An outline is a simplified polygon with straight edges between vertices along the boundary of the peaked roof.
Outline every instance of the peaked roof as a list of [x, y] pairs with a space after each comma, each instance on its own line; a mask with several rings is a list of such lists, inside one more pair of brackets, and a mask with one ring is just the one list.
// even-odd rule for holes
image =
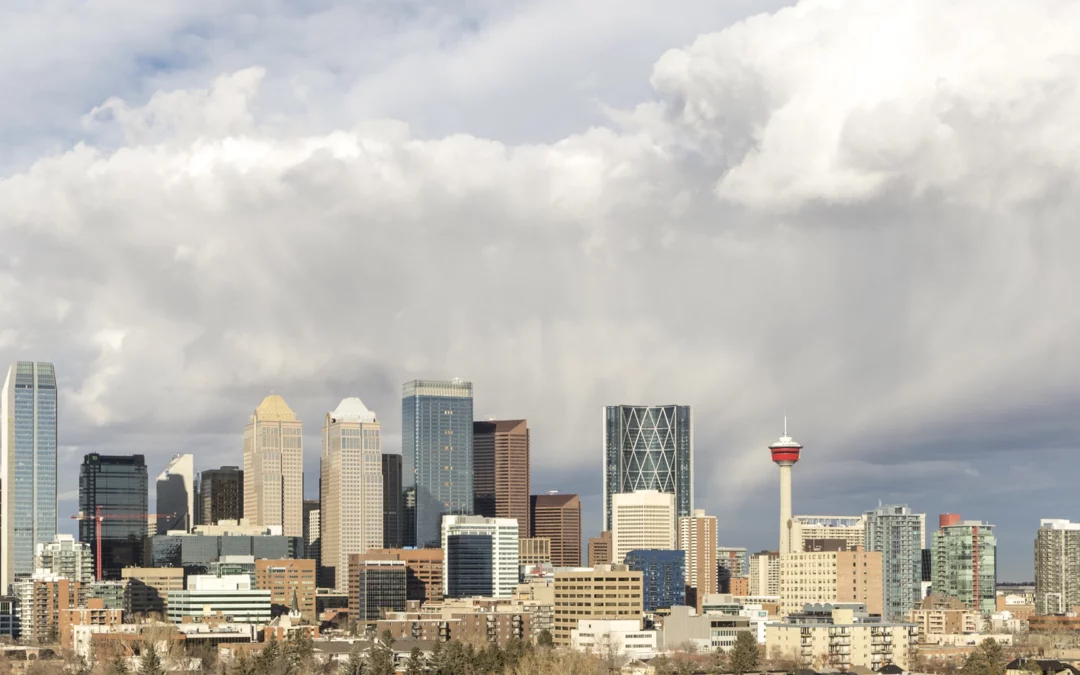
[[895, 664], [887, 664], [878, 670], [877, 672], [882, 675], [901, 675], [905, 672], [903, 668], [900, 667]]
[[295, 413], [289, 407], [281, 396], [276, 394], [272, 394], [263, 399], [255, 411], [254, 416], [258, 421], [265, 421], [292, 422], [297, 421]]
[[342, 400], [334, 411], [330, 413], [330, 417], [336, 421], [351, 422], [361, 422], [372, 423], [376, 422], [376, 415], [366, 407], [360, 398], [354, 397], [349, 397]]

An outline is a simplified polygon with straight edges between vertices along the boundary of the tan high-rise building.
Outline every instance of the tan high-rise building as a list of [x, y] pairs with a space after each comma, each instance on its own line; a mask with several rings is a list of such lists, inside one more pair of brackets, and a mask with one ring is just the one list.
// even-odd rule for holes
[[882, 556], [881, 552], [867, 552], [859, 549], [854, 551], [839, 551], [784, 554], [780, 556], [780, 575], [779, 592], [781, 599], [781, 612], [785, 615], [802, 610], [804, 605], [814, 603], [864, 603], [868, 613], [880, 615], [883, 607]]
[[281, 396], [275, 394], [266, 397], [255, 410], [244, 430], [244, 516], [251, 524], [259, 526], [280, 526], [284, 536], [302, 536], [303, 466], [302, 424]]
[[473, 422], [473, 472], [474, 514], [490, 518], [517, 518], [522, 538], [531, 538], [530, 527], [530, 434], [526, 420], [493, 420]]
[[367, 409], [359, 398], [346, 398], [325, 418], [322, 443], [319, 522], [320, 586], [347, 591], [349, 554], [360, 554], [383, 545], [383, 514], [381, 432], [375, 414]]
[[775, 551], [763, 551], [750, 555], [749, 560], [749, 592], [751, 596], [779, 596], [779, 553]]
[[548, 494], [546, 495], [532, 495], [531, 500], [531, 531], [533, 537], [545, 537], [551, 539], [551, 564], [557, 567], [577, 567], [581, 565], [581, 503], [577, 494]]
[[270, 597], [272, 612], [283, 613], [291, 609], [294, 599], [303, 618], [312, 623], [316, 623], [316, 567], [314, 559], [282, 559], [276, 560], [260, 559], [255, 561], [255, 589], [272, 591]]
[[612, 561], [611, 531], [602, 531], [599, 536], [590, 538], [588, 542], [588, 566], [594, 568], [601, 565], [610, 565]]
[[164, 618], [170, 591], [184, 591], [184, 568], [139, 568], [131, 567], [120, 570], [125, 584], [125, 608], [127, 612], [140, 615], [155, 614]]
[[679, 518], [679, 548], [686, 553], [685, 564], [686, 586], [693, 591], [686, 596], [687, 604], [696, 607], [700, 614], [702, 607], [702, 601], [705, 595], [717, 593], [717, 520], [715, 516], [707, 516], [704, 510], [694, 510], [692, 516]]
[[397, 560], [404, 561], [406, 565], [406, 596], [409, 601], [419, 601], [423, 603], [438, 603], [443, 601], [443, 550], [438, 548], [429, 548], [425, 549], [373, 549], [356, 557], [356, 562], [386, 560]]
[[604, 566], [592, 571], [556, 573], [554, 583], [555, 601], [553, 638], [556, 646], [571, 646], [571, 631], [577, 629], [579, 620], [602, 619], [641, 621], [643, 613], [643, 576], [641, 572], [628, 571], [623, 565]]
[[612, 541], [613, 563], [622, 564], [626, 554], [632, 550], [647, 549], [674, 550], [676, 545], [675, 518], [675, 494], [650, 490], [642, 490], [630, 493], [619, 493], [611, 495], [612, 511]]

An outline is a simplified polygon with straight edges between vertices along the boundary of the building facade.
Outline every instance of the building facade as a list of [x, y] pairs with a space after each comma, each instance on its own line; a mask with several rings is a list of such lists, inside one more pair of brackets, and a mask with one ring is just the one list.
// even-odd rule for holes
[[212, 618], [217, 620], [224, 619], [236, 623], [251, 623], [262, 625], [271, 621], [271, 591], [253, 589], [248, 575], [236, 575], [219, 577], [206, 575], [192, 575], [187, 578], [186, 590], [170, 592], [167, 604], [167, 618], [174, 623], [191, 622], [204, 622]]
[[800, 611], [807, 604], [862, 603], [871, 615], [882, 615], [883, 608], [882, 553], [858, 550], [806, 553], [781, 554], [780, 559], [780, 574], [779, 593], [781, 600], [781, 613], [786, 615]]
[[572, 642], [572, 631], [578, 628], [579, 621], [596, 620], [629, 620], [641, 622], [643, 614], [643, 582], [641, 573], [627, 570], [624, 566], [604, 566], [595, 570], [556, 573], [554, 581], [555, 601], [552, 632], [555, 645], [569, 647]]
[[749, 595], [754, 596], [778, 596], [780, 592], [780, 554], [775, 551], [764, 551], [750, 555], [749, 560]]
[[201, 474], [199, 498], [201, 503], [199, 525], [214, 525], [220, 520], [238, 520], [243, 518], [244, 474], [243, 470], [235, 466], [223, 466], [218, 469], [205, 470]]
[[944, 514], [939, 521], [939, 530], [933, 534], [934, 555], [932, 588], [934, 594], [959, 600], [966, 606], [988, 614], [995, 612], [996, 578], [996, 539], [993, 526], [980, 521], [963, 521], [955, 514]]
[[642, 572], [643, 586], [643, 608], [645, 612], [654, 612], [660, 609], [668, 609], [672, 607], [686, 605], [686, 553], [681, 550], [632, 550], [625, 555], [625, 564], [630, 571]]
[[442, 533], [444, 597], [455, 598], [478, 596], [501, 598], [510, 598], [519, 580], [519, 539], [516, 518], [486, 518], [478, 516], [448, 516], [443, 517]]
[[184, 569], [179, 567], [144, 568], [130, 567], [121, 571], [122, 578], [125, 583], [125, 609], [128, 613], [142, 616], [155, 615], [164, 618], [168, 599], [171, 592], [184, 590]]
[[1035, 543], [1035, 601], [1036, 613], [1041, 615], [1065, 614], [1080, 603], [1080, 524], [1061, 519], [1042, 519]]
[[255, 410], [244, 429], [244, 517], [252, 523], [262, 526], [280, 526], [284, 535], [302, 537], [303, 465], [303, 445], [302, 424], [281, 396], [275, 394], [266, 397]]
[[88, 584], [94, 580], [94, 563], [92, 554], [89, 544], [75, 541], [74, 536], [69, 534], [57, 534], [52, 542], [37, 544], [34, 564], [35, 572], [45, 572], [58, 577], [66, 578], [72, 581]]
[[854, 550], [858, 547], [868, 548], [865, 541], [866, 529], [865, 518], [860, 516], [841, 516], [795, 515], [792, 520], [792, 552], [813, 552], [821, 549], [816, 542], [842, 540], [848, 550]]
[[416, 601], [422, 604], [439, 603], [443, 601], [443, 567], [444, 559], [442, 549], [384, 549], [370, 551], [355, 558], [360, 561], [400, 560], [406, 564], [406, 600]]
[[156, 479], [156, 494], [157, 532], [164, 533], [173, 530], [189, 531], [198, 524], [195, 520], [195, 510], [194, 457], [190, 454], [180, 454], [172, 458], [166, 467]]
[[473, 421], [473, 470], [474, 514], [491, 518], [514, 518], [518, 520], [521, 537], [527, 539], [530, 535], [530, 434], [526, 420]]
[[604, 475], [603, 493], [604, 507], [603, 530], [613, 531], [613, 498], [616, 494], [647, 490], [653, 490], [674, 495], [675, 511], [672, 518], [674, 528], [676, 516], [690, 516], [693, 502], [693, 445], [692, 414], [690, 406], [669, 405], [663, 406], [622, 406], [609, 406], [604, 409], [603, 467]]
[[398, 560], [362, 560], [358, 554], [350, 555], [348, 574], [348, 596], [350, 620], [365, 623], [377, 622], [385, 617], [387, 612], [403, 612], [406, 608], [407, 586], [407, 571], [405, 562]]
[[610, 531], [603, 531], [596, 537], [591, 537], [588, 542], [588, 566], [594, 568], [601, 565], [610, 565], [612, 562], [612, 540]]
[[347, 587], [348, 556], [383, 546], [383, 491], [381, 429], [374, 413], [368, 410], [359, 398], [346, 398], [326, 417], [323, 429], [320, 490], [320, 549], [319, 566], [321, 586], [344, 591]]
[[826, 621], [819, 618], [804, 620], [796, 618], [780, 623], [767, 623], [766, 628], [766, 644], [781, 657], [791, 659], [805, 668], [849, 671], [860, 666], [876, 671], [891, 663], [907, 672], [912, 664], [911, 658], [917, 636], [917, 626], [905, 623], [864, 622], [857, 619], [853, 609], [841, 608], [832, 609], [826, 605], [825, 610], [831, 610]]
[[31, 644], [48, 644], [58, 641], [60, 630], [60, 615], [62, 611], [77, 608], [84, 603], [83, 585], [79, 582], [46, 573], [35, 573], [28, 577], [22, 578], [14, 584], [14, 590], [19, 602], [20, 637], [23, 642]]
[[581, 502], [577, 494], [532, 495], [530, 501], [530, 530], [533, 537], [551, 539], [551, 563], [558, 567], [576, 567], [581, 565], [582, 558], [581, 553]]
[[552, 566], [552, 540], [546, 537], [535, 537], [519, 539], [519, 565], [524, 566]]
[[302, 502], [303, 511], [302, 522], [303, 535], [305, 542], [305, 557], [317, 561], [321, 561], [321, 522], [320, 499], [307, 499]]
[[717, 521], [715, 516], [707, 516], [704, 510], [695, 510], [690, 517], [679, 517], [679, 549], [686, 553], [686, 585], [691, 596], [687, 598], [687, 603], [700, 611], [704, 595], [717, 593], [718, 573], [717, 550]]
[[256, 559], [254, 563], [254, 589], [270, 591], [271, 616], [279, 616], [288, 612], [295, 603], [303, 619], [312, 624], [317, 624], [316, 607], [316, 568], [315, 561], [308, 559]]
[[675, 549], [677, 541], [675, 511], [675, 496], [669, 493], [652, 490], [644, 490], [636, 492], [616, 494], [612, 496], [612, 551], [614, 564], [621, 564], [627, 552], [637, 549]]
[[88, 544], [96, 557], [98, 528], [94, 518], [99, 508], [103, 519], [100, 524], [101, 540], [101, 566], [103, 578], [107, 580], [121, 579], [121, 570], [126, 567], [141, 567], [144, 563], [144, 542], [148, 529], [148, 475], [143, 455], [113, 456], [92, 453], [85, 456], [80, 469], [79, 508], [82, 518], [79, 522], [79, 540]]
[[456, 379], [449, 381], [415, 380], [403, 385], [402, 414], [402, 475], [405, 497], [405, 545], [423, 548], [439, 548], [442, 519], [443, 515], [469, 515], [474, 509], [473, 479], [473, 391], [471, 383]]
[[403, 547], [403, 533], [404, 505], [402, 490], [402, 458], [400, 454], [385, 453], [381, 456], [383, 484], [383, 541], [382, 548], [393, 549]]
[[877, 509], [864, 513], [866, 550], [881, 552], [883, 565], [882, 578], [884, 594], [883, 616], [889, 620], [900, 621], [920, 602], [922, 594], [922, 551], [925, 544], [925, 514], [913, 513], [907, 505], [879, 505]]
[[27, 578], [32, 576], [36, 544], [52, 542], [57, 530], [57, 389], [55, 369], [51, 363], [20, 361], [10, 367], [0, 397], [0, 487], [0, 527], [0, 580], [5, 591], [16, 578]]

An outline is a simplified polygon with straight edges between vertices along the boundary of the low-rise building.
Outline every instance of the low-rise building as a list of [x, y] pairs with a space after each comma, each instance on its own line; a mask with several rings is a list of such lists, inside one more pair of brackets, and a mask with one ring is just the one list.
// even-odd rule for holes
[[662, 650], [669, 650], [688, 644], [693, 645], [698, 652], [729, 651], [733, 646], [739, 632], [755, 633], [748, 617], [722, 614], [698, 614], [693, 608], [686, 606], [671, 607], [669, 614], [663, 618], [660, 630], [661, 639], [659, 643]]
[[558, 646], [568, 646], [572, 644], [571, 632], [577, 628], [579, 620], [599, 620], [604, 619], [634, 621], [640, 623], [643, 613], [643, 581], [641, 572], [633, 572], [620, 565], [600, 566], [594, 570], [556, 573], [554, 582], [555, 600], [553, 621], [554, 625], [553, 633], [554, 643]]
[[781, 657], [790, 658], [807, 667], [820, 670], [825, 668], [847, 671], [857, 666], [867, 667], [875, 671], [886, 665], [894, 664], [907, 671], [911, 663], [911, 654], [918, 637], [918, 628], [915, 624], [882, 622], [869, 616], [863, 608], [836, 607], [827, 604], [807, 607], [804, 612], [790, 615], [783, 623], [769, 623], [766, 628], [766, 642], [771, 652], [775, 650]]
[[601, 656], [616, 655], [633, 659], [650, 659], [658, 654], [658, 632], [654, 630], [642, 630], [640, 621], [628, 620], [599, 620], [581, 619], [577, 628], [571, 630], [571, 647], [576, 650]]
[[171, 591], [167, 605], [167, 618], [174, 623], [225, 620], [240, 623], [266, 624], [271, 618], [271, 591], [252, 589], [247, 575], [217, 577], [206, 575], [193, 575], [188, 578], [187, 589], [182, 591]]
[[106, 608], [101, 598], [89, 598], [84, 607], [68, 608], [59, 610], [59, 636], [61, 648], [74, 649], [74, 632], [76, 626], [102, 626], [107, 630], [112, 627], [123, 623], [123, 610], [119, 608]]
[[125, 610], [133, 615], [142, 616], [153, 614], [164, 618], [167, 602], [170, 592], [184, 590], [184, 570], [180, 568], [139, 568], [131, 567], [122, 569], [121, 573], [125, 588]]
[[966, 607], [959, 601], [954, 598], [944, 598], [932, 595], [921, 603], [919, 607], [909, 611], [905, 617], [906, 621], [918, 625], [923, 641], [937, 642], [929, 638], [933, 636], [963, 634], [976, 634], [984, 630], [984, 621], [981, 612]]

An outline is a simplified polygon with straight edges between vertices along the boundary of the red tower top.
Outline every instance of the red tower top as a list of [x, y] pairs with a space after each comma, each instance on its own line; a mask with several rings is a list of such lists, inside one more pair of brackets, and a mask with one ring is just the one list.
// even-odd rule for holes
[[784, 429], [784, 435], [776, 442], [769, 446], [771, 453], [773, 462], [779, 465], [792, 465], [798, 461], [800, 457], [800, 453], [803, 446], [787, 435], [787, 423], [785, 416]]

